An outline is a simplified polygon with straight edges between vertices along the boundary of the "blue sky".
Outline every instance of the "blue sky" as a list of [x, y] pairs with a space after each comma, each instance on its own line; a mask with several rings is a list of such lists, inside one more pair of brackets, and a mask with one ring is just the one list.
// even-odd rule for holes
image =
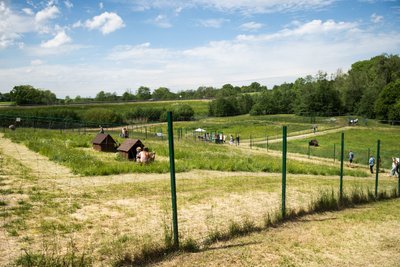
[[293, 82], [296, 78], [316, 74], [320, 69], [330, 74], [340, 69], [347, 71], [353, 62], [384, 53], [400, 54], [400, 1], [396, 0], [188, 0], [48, 0], [44, 1], [26, 0], [0, 0], [0, 92], [8, 92], [16, 85], [29, 84], [35, 87], [53, 91], [58, 97], [93, 96], [101, 90], [121, 94], [127, 90], [134, 92], [141, 86], [148, 86], [153, 90], [163, 85], [173, 91], [196, 89], [200, 86], [212, 86], [219, 87], [226, 83], [242, 86], [256, 81], [269, 87], [286, 82]]

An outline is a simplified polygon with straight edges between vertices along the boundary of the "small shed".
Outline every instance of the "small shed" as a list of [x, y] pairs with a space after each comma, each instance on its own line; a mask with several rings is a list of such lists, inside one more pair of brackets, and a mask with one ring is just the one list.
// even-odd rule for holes
[[129, 160], [135, 160], [136, 158], [136, 150], [139, 146], [140, 147], [143, 149], [144, 145], [139, 139], [127, 139], [119, 146], [117, 150], [121, 156], [122, 157]]
[[109, 152], [116, 152], [116, 144], [115, 140], [108, 134], [100, 133], [97, 135], [92, 142], [93, 146], [93, 150], [94, 149], [98, 151]]

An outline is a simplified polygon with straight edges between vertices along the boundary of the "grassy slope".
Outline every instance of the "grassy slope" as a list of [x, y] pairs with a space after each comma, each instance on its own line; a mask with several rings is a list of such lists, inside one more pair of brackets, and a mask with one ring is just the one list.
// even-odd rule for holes
[[[377, 140], [381, 140], [380, 154], [382, 159], [383, 168], [390, 168], [391, 164], [391, 158], [394, 156], [400, 156], [400, 153], [398, 145], [398, 136], [400, 136], [400, 127], [389, 127], [383, 128], [356, 128], [344, 131], [345, 135], [345, 161], [350, 149], [355, 153], [355, 163], [366, 164], [368, 163], [368, 149], [370, 149], [370, 154], [376, 156]], [[336, 147], [336, 159], [340, 160], [340, 155], [341, 133], [334, 133], [315, 137], [321, 146], [317, 147], [310, 147], [312, 156], [324, 157], [333, 159], [334, 143]], [[312, 138], [310, 138], [288, 141], [288, 151], [296, 153], [307, 154], [308, 152], [308, 141]], [[276, 143], [274, 144], [269, 144], [269, 148], [279, 150], [281, 149], [281, 143]]]
[[306, 217], [296, 222], [289, 222], [281, 227], [226, 242], [218, 243], [206, 250], [197, 253], [180, 255], [158, 264], [158, 266], [397, 266], [400, 261], [400, 200], [392, 200], [358, 207], [340, 212], [328, 213]]

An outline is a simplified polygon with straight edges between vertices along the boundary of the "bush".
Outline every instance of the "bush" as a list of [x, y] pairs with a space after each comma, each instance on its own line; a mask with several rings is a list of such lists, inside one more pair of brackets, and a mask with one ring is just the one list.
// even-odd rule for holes
[[122, 123], [123, 121], [121, 115], [118, 114], [114, 111], [102, 108], [95, 108], [87, 111], [82, 115], [82, 119], [86, 122], [96, 124], [115, 124]]

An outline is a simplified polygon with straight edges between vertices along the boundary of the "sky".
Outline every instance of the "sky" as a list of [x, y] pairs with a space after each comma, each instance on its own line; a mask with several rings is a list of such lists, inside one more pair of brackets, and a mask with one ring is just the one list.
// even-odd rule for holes
[[257, 82], [269, 88], [308, 75], [316, 75], [319, 70], [333, 75], [340, 69], [345, 72], [350, 69], [352, 63], [385, 53], [400, 54], [400, 0], [394, 0], [102, 0], [0, 0], [0, 93], [9, 92], [15, 86], [28, 84], [40, 89], [51, 90], [60, 98], [68, 97], [93, 97], [100, 91], [122, 94], [128, 90], [134, 93], [141, 86], [147, 86], [153, 90], [164, 86], [175, 92], [206, 86], [220, 87], [228, 83], [239, 86]]

